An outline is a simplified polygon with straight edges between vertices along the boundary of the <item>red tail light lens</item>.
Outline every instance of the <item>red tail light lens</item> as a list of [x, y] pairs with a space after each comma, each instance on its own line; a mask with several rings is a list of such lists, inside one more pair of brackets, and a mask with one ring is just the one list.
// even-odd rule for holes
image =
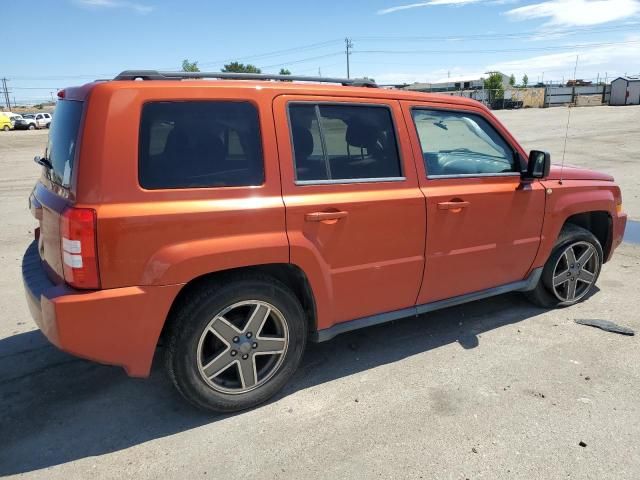
[[64, 276], [66, 282], [74, 287], [82, 289], [96, 289], [100, 288], [96, 241], [96, 213], [94, 209], [78, 208], [68, 208], [63, 212], [60, 222]]

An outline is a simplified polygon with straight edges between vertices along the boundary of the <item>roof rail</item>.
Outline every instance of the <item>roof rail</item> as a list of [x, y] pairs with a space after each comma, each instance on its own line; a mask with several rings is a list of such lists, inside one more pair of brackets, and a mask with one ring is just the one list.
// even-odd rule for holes
[[212, 78], [238, 80], [267, 80], [335, 83], [341, 84], [345, 86], [356, 86], [376, 88], [377, 84], [373, 81], [368, 79], [352, 79], [321, 77], [251, 73], [217, 72], [179, 72], [148, 70], [126, 70], [117, 75], [113, 80], [171, 80], [194, 79]]

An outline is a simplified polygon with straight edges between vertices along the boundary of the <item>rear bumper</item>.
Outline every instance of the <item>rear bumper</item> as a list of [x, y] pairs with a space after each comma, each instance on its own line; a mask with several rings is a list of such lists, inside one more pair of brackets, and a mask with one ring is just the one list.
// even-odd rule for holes
[[626, 226], [627, 220], [627, 214], [623, 213], [617, 213], [613, 219], [612, 232], [611, 247], [609, 250], [607, 257], [605, 261], [610, 260], [612, 256], [615, 249], [622, 243]]
[[148, 376], [159, 336], [171, 305], [182, 285], [142, 287], [129, 287], [92, 291], [75, 290], [64, 284], [56, 285], [48, 278], [38, 254], [37, 245], [34, 241], [25, 252], [22, 264], [22, 272], [28, 305], [33, 318], [40, 329], [52, 343], [62, 350], [77, 356], [102, 363], [123, 366], [129, 376], [143, 377]]

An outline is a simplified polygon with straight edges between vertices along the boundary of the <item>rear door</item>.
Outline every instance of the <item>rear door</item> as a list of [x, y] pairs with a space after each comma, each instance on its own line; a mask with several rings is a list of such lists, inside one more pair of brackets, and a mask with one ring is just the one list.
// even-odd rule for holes
[[529, 272], [540, 243], [545, 201], [545, 190], [539, 182], [521, 183], [524, 152], [498, 123], [481, 108], [453, 106], [444, 106], [440, 103], [417, 102], [403, 102], [405, 116], [415, 150], [419, 181], [427, 200], [427, 234], [425, 274], [417, 304], [422, 304], [479, 291], [522, 280]]
[[398, 101], [283, 95], [273, 100], [277, 133], [291, 262], [300, 266], [309, 276], [317, 301], [318, 329], [326, 328], [336, 323], [413, 306], [420, 286], [424, 265], [425, 205], [424, 197], [419, 189], [409, 141]]

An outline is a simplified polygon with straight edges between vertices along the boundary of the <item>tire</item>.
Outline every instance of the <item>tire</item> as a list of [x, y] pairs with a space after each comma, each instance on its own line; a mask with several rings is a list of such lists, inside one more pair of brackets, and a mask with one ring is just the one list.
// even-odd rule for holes
[[[272, 277], [260, 275], [236, 275], [221, 281], [208, 282], [185, 295], [171, 315], [167, 336], [166, 369], [174, 385], [184, 398], [199, 408], [217, 412], [232, 412], [254, 407], [268, 400], [281, 390], [297, 369], [305, 349], [307, 338], [307, 324], [303, 309], [294, 294], [284, 285]], [[276, 354], [269, 350], [284, 352]]]
[[[536, 305], [545, 308], [554, 308], [565, 307], [576, 304], [588, 297], [597, 282], [603, 263], [603, 250], [597, 238], [589, 231], [581, 227], [571, 224], [566, 224], [563, 228], [552, 252], [543, 269], [543, 273], [535, 288], [531, 291], [526, 293], [527, 298]], [[580, 264], [579, 260], [586, 252], [591, 252], [591, 256]], [[569, 247], [572, 249], [574, 257], [567, 257]], [[572, 270], [569, 262], [572, 258], [576, 258]], [[561, 283], [554, 287], [554, 276]], [[570, 295], [573, 287], [574, 296]]]
[[4, 131], [7, 132], [11, 129], [10, 128], [8, 125], [5, 125], [3, 128]]
[[33, 124], [29, 124], [28, 129], [29, 130], [35, 130], [36, 128], [37, 127]]

